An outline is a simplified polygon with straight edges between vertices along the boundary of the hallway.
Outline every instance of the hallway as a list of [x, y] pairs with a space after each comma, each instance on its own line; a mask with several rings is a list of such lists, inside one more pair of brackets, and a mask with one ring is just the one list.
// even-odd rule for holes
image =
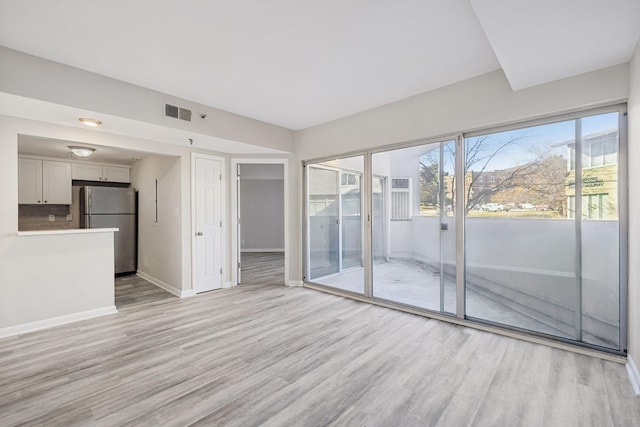
[[240, 285], [244, 286], [267, 285], [284, 285], [284, 252], [243, 252], [241, 255], [241, 281]]

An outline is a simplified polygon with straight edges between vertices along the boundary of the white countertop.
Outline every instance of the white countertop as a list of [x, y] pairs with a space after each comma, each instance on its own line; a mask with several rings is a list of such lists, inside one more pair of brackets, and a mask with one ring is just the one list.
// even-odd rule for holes
[[23, 231], [18, 231], [17, 234], [19, 236], [36, 236], [53, 235], [76, 234], [104, 233], [109, 232], [115, 232], [120, 230], [117, 228], [93, 228], [91, 229], [72, 229], [50, 230]]

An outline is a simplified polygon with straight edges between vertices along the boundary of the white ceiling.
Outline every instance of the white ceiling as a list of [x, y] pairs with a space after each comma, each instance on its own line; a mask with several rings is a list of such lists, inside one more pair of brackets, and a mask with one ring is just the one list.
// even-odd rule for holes
[[93, 0], [0, 0], [0, 45], [253, 118], [297, 130], [342, 117], [491, 71], [502, 66], [512, 86], [516, 89], [629, 61], [640, 34], [638, 0], [539, 0], [532, 2], [505, 0], [271, 0], [191, 0], [177, 1], [157, 0], [115, 1]]
[[545, 0], [525, 1], [503, 0], [471, 0], [475, 11], [503, 69], [513, 89], [517, 90], [630, 61], [640, 35], [640, 0]]

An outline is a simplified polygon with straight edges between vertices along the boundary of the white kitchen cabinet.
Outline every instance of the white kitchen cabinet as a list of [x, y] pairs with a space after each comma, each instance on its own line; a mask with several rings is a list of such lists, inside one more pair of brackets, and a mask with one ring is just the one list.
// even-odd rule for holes
[[41, 204], [43, 199], [42, 198], [42, 160], [26, 158], [18, 158], [18, 200], [19, 204]]
[[97, 181], [102, 180], [102, 165], [98, 164], [72, 163], [72, 179], [77, 180]]
[[72, 197], [71, 178], [71, 163], [67, 162], [34, 159], [32, 158], [18, 158], [18, 164], [19, 186], [19, 204], [63, 204], [67, 205], [71, 204]]
[[113, 166], [97, 164], [77, 163], [73, 163], [72, 168], [72, 177], [74, 180], [97, 181], [101, 181], [125, 183], [130, 183], [130, 168], [122, 166]]
[[126, 167], [112, 166], [102, 166], [103, 174], [103, 181], [130, 183], [130, 168]]

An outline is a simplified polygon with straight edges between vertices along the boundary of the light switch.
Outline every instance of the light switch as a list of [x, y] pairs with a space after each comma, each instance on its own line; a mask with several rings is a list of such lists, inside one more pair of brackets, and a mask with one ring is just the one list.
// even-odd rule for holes
[[55, 215], [53, 214], [49, 214], [48, 218], [49, 222], [51, 222], [55, 221]]

